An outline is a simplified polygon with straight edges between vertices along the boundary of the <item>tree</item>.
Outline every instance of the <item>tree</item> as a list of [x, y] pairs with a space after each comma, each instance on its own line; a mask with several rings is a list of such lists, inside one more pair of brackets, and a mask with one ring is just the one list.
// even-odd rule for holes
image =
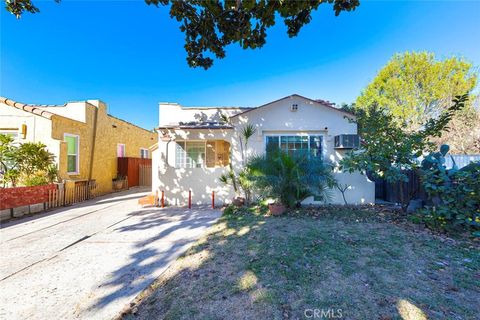
[[[248, 142], [251, 137], [255, 134], [257, 130], [254, 125], [250, 124], [246, 124], [240, 131], [238, 135], [240, 145], [242, 160], [242, 168], [238, 174], [234, 170], [231, 162], [229, 163], [230, 171], [226, 174], [221, 174], [219, 181], [227, 185], [232, 185], [234, 189], [235, 194], [239, 194], [239, 186], [243, 193], [247, 204], [250, 203], [251, 198], [252, 194], [252, 185], [250, 177], [250, 170], [246, 166], [246, 162], [248, 154]], [[228, 116], [224, 114], [221, 114], [221, 120], [233, 126], [233, 124]]]
[[[366, 109], [375, 104], [379, 105], [391, 112], [392, 119], [403, 126], [409, 132], [421, 129], [422, 125], [429, 120], [437, 117], [449, 107], [453, 97], [472, 91], [477, 84], [478, 74], [473, 71], [472, 64], [462, 58], [452, 57], [440, 61], [435, 59], [434, 53], [422, 52], [408, 52], [395, 55], [377, 75], [356, 100], [356, 107]], [[471, 104], [467, 104], [463, 113], [467, 113], [472, 109]]]
[[19, 160], [18, 153], [17, 154], [18, 147], [14, 145], [14, 140], [12, 136], [4, 134], [0, 134], [0, 173], [1, 181], [4, 188], [9, 181], [14, 187], [18, 179], [19, 173], [17, 168]]
[[[311, 13], [316, 10], [323, 3], [333, 4], [334, 11], [337, 16], [343, 11], [352, 11], [360, 4], [359, 0], [329, 0], [321, 1], [317, 0], [289, 1], [275, 0], [271, 1], [261, 0], [228, 0], [224, 1], [216, 0], [207, 1], [201, 0], [145, 0], [146, 4], [157, 6], [170, 6], [170, 16], [181, 23], [180, 30], [185, 33], [185, 49], [187, 53], [187, 62], [192, 67], [202, 67], [207, 69], [213, 65], [213, 59], [208, 54], [220, 59], [225, 58], [225, 47], [236, 42], [244, 49], [253, 49], [260, 48], [266, 43], [267, 29], [275, 25], [275, 18], [281, 18], [286, 26], [288, 36], [293, 37], [297, 36], [302, 27], [310, 22], [312, 18]], [[7, 10], [19, 18], [24, 12], [36, 13], [40, 10], [29, 0], [5, 0]]]
[[[409, 180], [404, 170], [416, 170], [420, 165], [418, 159], [421, 155], [434, 149], [434, 144], [430, 140], [441, 136], [443, 131], [449, 131], [449, 123], [458, 111], [463, 109], [468, 98], [467, 94], [454, 98], [452, 105], [439, 116], [428, 120], [421, 125], [422, 129], [415, 131], [408, 131], [404, 129], [404, 124], [398, 122], [390, 109], [376, 104], [371, 105], [367, 108], [357, 109], [355, 121], [358, 125], [362, 141], [361, 149], [349, 153], [340, 163], [342, 169], [349, 172], [360, 171], [369, 173], [376, 177], [384, 178], [387, 182], [405, 182]], [[407, 207], [409, 199], [402, 199], [403, 208]]]
[[[450, 123], [450, 129], [448, 132], [444, 132], [441, 137], [435, 138], [433, 140], [437, 146], [445, 144], [450, 145], [450, 154], [480, 154], [480, 106], [474, 104], [473, 108], [468, 107], [458, 112], [458, 114], [453, 117]], [[476, 103], [480, 103], [480, 96], [477, 96]]]
[[4, 188], [8, 183], [15, 187], [19, 180], [25, 185], [44, 184], [55, 180], [57, 172], [54, 168], [54, 156], [47, 150], [45, 145], [39, 142], [35, 143], [29, 142], [18, 145], [14, 144], [14, 138], [8, 135], [0, 134], [0, 175]]

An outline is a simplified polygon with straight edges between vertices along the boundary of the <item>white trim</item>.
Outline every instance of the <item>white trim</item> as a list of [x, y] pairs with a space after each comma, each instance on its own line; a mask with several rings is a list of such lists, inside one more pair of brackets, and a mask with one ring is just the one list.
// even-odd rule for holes
[[72, 137], [77, 139], [77, 146], [76, 151], [77, 149], [77, 154], [75, 154], [76, 158], [76, 171], [72, 172], [69, 172], [68, 169], [68, 156], [70, 155], [68, 152], [68, 144], [67, 147], [67, 170], [67, 174], [72, 175], [76, 175], [80, 174], [80, 160], [79, 162], [80, 156], [80, 135], [72, 134], [68, 133], [64, 133], [64, 142], [66, 142], [65, 139], [67, 137]]
[[[177, 165], [177, 146], [175, 145], [175, 160], [174, 158], [175, 166], [173, 166], [177, 169], [183, 168], [188, 169], [195, 169], [206, 168], [206, 150], [207, 152], [206, 146], [207, 140], [205, 139], [193, 139], [191, 140], [174, 140], [175, 144], [176, 144], [182, 143], [184, 148], [184, 163], [179, 168]], [[186, 143], [188, 143], [189, 142], [203, 142], [204, 146], [204, 152], [205, 158], [203, 162], [201, 167], [186, 167], [187, 159], [187, 147]]]
[[[119, 158], [123, 158], [126, 157], [126, 144], [121, 143], [117, 143], [116, 153], [116, 157]], [[123, 145], [123, 155], [120, 157], [118, 155], [118, 146], [121, 146], [119, 145]]]
[[[143, 158], [148, 159], [149, 157], [149, 149], [145, 148], [140, 148], [140, 157]], [[147, 157], [143, 157], [142, 150], [144, 154], [145, 152]]]
[[[310, 137], [313, 136], [320, 136], [323, 138], [321, 139], [322, 155], [323, 159], [326, 159], [326, 134], [321, 132], [317, 133], [306, 133], [300, 132], [296, 131], [298, 132], [289, 132], [279, 133], [265, 134], [264, 137], [264, 144], [263, 148], [265, 153], [266, 153], [267, 145], [267, 137], [273, 137], [292, 136], [296, 136], [307, 137], [308, 143], [308, 154], [310, 154]], [[280, 149], [281, 140], [279, 137], [279, 147]]]

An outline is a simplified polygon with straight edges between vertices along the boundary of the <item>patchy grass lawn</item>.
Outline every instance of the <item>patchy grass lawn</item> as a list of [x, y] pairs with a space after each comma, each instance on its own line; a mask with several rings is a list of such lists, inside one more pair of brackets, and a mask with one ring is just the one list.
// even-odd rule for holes
[[318, 213], [311, 211], [280, 217], [269, 217], [254, 211], [224, 215], [205, 237], [172, 265], [152, 286], [138, 297], [136, 303], [123, 315], [124, 319], [312, 319], [316, 308], [318, 320], [323, 313], [350, 319], [477, 319], [480, 302], [480, 257], [478, 245], [467, 241], [446, 239], [404, 224], [395, 223], [370, 211], [335, 208]]

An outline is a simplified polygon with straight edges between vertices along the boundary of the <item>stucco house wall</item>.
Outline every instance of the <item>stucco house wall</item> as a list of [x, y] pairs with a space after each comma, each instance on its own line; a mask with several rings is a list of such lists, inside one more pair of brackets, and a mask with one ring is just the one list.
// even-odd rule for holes
[[[60, 180], [75, 181], [96, 179], [98, 193], [107, 193], [112, 191], [112, 180], [117, 174], [117, 144], [125, 144], [125, 157], [140, 157], [140, 148], [147, 149], [156, 142], [157, 136], [153, 131], [146, 130], [120, 119], [114, 117], [108, 114], [106, 104], [98, 100], [68, 103], [62, 106], [32, 106], [20, 104], [2, 97], [0, 101], [0, 133], [8, 128], [20, 133], [22, 124], [27, 124], [27, 134], [24, 140], [22, 136], [18, 142], [41, 142], [45, 144], [49, 152], [53, 153], [58, 167]], [[67, 173], [67, 145], [65, 141], [65, 134], [79, 135], [79, 169], [77, 174]]]
[[[231, 153], [230, 157], [233, 168], [238, 171], [242, 168], [242, 156], [238, 137], [242, 128], [248, 123], [254, 125], [257, 129], [256, 134], [248, 142], [247, 157], [256, 154], [260, 155], [265, 152], [266, 136], [271, 135], [307, 135], [311, 134], [323, 136], [323, 149], [324, 157], [337, 165], [339, 160], [344, 156], [345, 151], [334, 148], [334, 136], [341, 134], [357, 134], [356, 124], [348, 120], [354, 116], [327, 105], [297, 95], [293, 95], [257, 108], [230, 108], [222, 110], [210, 111], [212, 116], [210, 118], [200, 117], [207, 113], [200, 108], [187, 108], [181, 107], [176, 104], [159, 104], [159, 142], [153, 153], [153, 191], [164, 191], [167, 202], [173, 205], [185, 205], [188, 200], [188, 191], [192, 191], [192, 201], [196, 204], [206, 204], [210, 202], [211, 191], [215, 191], [217, 203], [229, 203], [234, 196], [232, 187], [223, 185], [219, 180], [220, 175], [228, 171], [229, 167], [203, 168], [175, 168], [175, 141], [194, 140], [198, 141], [211, 140], [224, 140], [229, 142], [231, 147]], [[352, 187], [345, 193], [348, 203], [374, 203], [374, 183], [368, 180], [366, 176], [359, 173], [348, 174], [340, 172], [336, 168], [335, 176], [339, 182], [348, 184]], [[217, 121], [218, 113], [230, 112], [233, 129], [199, 129], [191, 128], [185, 129], [178, 126], [180, 122], [185, 123], [184, 119], [202, 119], [202, 121]], [[332, 203], [343, 203], [341, 193], [337, 190], [332, 190]], [[298, 111], [291, 111], [291, 104], [297, 104]], [[312, 196], [304, 203], [315, 203]], [[206, 108], [212, 110], [216, 108]]]
[[[54, 154], [58, 155], [60, 147], [58, 141], [52, 138], [52, 127], [50, 119], [14, 108], [12, 108], [0, 102], [0, 133], [7, 133], [14, 132], [18, 134], [19, 138], [18, 142], [38, 142], [40, 141], [46, 145], [48, 150]], [[21, 131], [22, 125], [26, 125], [27, 130], [25, 138], [21, 137]], [[59, 159], [56, 156], [55, 160], [58, 164]]]

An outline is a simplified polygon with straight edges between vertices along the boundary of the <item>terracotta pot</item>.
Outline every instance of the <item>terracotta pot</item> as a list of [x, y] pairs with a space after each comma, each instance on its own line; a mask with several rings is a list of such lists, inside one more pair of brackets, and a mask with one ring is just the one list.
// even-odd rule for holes
[[238, 207], [242, 207], [245, 203], [245, 198], [241, 197], [238, 197], [234, 198], [232, 202], [233, 204], [234, 205]]
[[123, 185], [123, 181], [121, 180], [114, 180], [113, 183], [113, 188], [116, 190], [122, 189]]
[[273, 203], [274, 204], [269, 204], [268, 206], [270, 213], [274, 216], [279, 216], [283, 214], [286, 210], [286, 208], [283, 204]]

